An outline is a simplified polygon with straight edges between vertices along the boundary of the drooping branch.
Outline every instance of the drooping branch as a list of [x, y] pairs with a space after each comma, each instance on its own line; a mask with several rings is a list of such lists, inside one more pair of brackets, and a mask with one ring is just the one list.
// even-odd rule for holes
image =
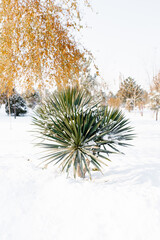
[[[50, 85], [53, 86], [54, 84], [61, 88], [67, 85], [73, 81], [77, 81], [80, 70], [80, 62], [85, 61], [86, 54], [90, 54], [86, 50], [75, 41], [72, 32], [81, 28], [81, 13], [79, 9], [78, 0], [64, 0], [59, 3], [58, 1], [52, 0], [1, 0], [0, 6], [0, 24], [1, 28], [0, 35], [0, 73], [1, 89], [7, 89], [10, 93], [17, 82], [19, 86], [30, 89], [35, 85], [40, 88]], [[90, 2], [83, 0], [83, 4], [88, 6]]]

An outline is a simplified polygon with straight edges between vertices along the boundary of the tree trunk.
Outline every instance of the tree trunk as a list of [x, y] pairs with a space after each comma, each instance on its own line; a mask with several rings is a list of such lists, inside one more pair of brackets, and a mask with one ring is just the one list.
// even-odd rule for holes
[[9, 113], [9, 117], [11, 115], [10, 106], [10, 101], [8, 96], [8, 105]]
[[9, 96], [8, 98], [8, 105], [9, 113], [10, 125], [10, 130], [12, 128], [11, 123], [11, 114], [10, 103]]
[[15, 104], [15, 98], [14, 101], [14, 117], [16, 120], [16, 114], [17, 116], [16, 109], [17, 111]]
[[156, 112], [156, 121], [158, 121], [158, 110], [160, 109], [157, 109]]
[[141, 113], [141, 116], [143, 116], [143, 107], [142, 105], [140, 109]]

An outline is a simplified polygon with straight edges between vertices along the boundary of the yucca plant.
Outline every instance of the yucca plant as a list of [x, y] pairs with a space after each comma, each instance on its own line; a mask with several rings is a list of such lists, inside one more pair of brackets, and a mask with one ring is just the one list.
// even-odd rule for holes
[[120, 153], [117, 147], [118, 145], [123, 146], [129, 145], [127, 142], [133, 138], [132, 129], [129, 125], [129, 121], [124, 116], [118, 109], [111, 109], [107, 107], [101, 106], [98, 103], [94, 105], [90, 106], [91, 97], [86, 95], [86, 91], [76, 88], [69, 88], [65, 90], [54, 93], [48, 98], [44, 102], [35, 112], [33, 119], [33, 124], [37, 126], [37, 130], [41, 139], [43, 140], [39, 145], [47, 149], [48, 152], [45, 156], [44, 163], [45, 161], [46, 166], [51, 163], [60, 164], [62, 171], [66, 169], [67, 174], [73, 165], [74, 178], [77, 175], [84, 178], [87, 171], [91, 179], [91, 172], [90, 168], [92, 164], [97, 169], [101, 172], [101, 165], [106, 164], [106, 160], [111, 161], [108, 157], [110, 153]]

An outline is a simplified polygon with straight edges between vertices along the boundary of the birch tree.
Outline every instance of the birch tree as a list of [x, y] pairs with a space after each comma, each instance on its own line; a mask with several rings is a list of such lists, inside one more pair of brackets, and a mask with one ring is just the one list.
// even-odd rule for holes
[[63, 0], [59, 1], [53, 0], [1, 0], [0, 3], [0, 85], [1, 91], [6, 91], [9, 95], [16, 84], [26, 89], [31, 89], [35, 86], [40, 89], [44, 88], [47, 86], [57, 86], [58, 88], [62, 88], [71, 83], [73, 74], [75, 76], [74, 81], [77, 81], [80, 71], [79, 62], [85, 62], [86, 56], [90, 54], [86, 49], [76, 42], [73, 32], [78, 31], [83, 27], [81, 23], [82, 17], [80, 5], [82, 6], [90, 7], [88, 0], [81, 0], [80, 4], [78, 0]]

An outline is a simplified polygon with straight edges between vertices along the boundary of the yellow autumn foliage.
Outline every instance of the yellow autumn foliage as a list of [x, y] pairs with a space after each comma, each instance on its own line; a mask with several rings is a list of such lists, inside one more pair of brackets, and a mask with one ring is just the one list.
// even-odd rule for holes
[[119, 97], [115, 98], [114, 97], [110, 97], [107, 102], [109, 106], [116, 108], [119, 108], [121, 104], [121, 99]]
[[[81, 14], [79, 0], [63, 0], [59, 1], [53, 0], [1, 0], [0, 5], [0, 85], [1, 91], [7, 91], [9, 95], [16, 84], [26, 89], [32, 89], [35, 85], [40, 88], [45, 88], [47, 84], [49, 86], [57, 85], [58, 88], [62, 88], [69, 84], [72, 84], [72, 81], [77, 81], [80, 70], [80, 62], [86, 61], [87, 50], [79, 46], [75, 40], [72, 33], [76, 30], [80, 30], [82, 28], [81, 21]], [[88, 0], [81, 0], [81, 5], [89, 6]]]

